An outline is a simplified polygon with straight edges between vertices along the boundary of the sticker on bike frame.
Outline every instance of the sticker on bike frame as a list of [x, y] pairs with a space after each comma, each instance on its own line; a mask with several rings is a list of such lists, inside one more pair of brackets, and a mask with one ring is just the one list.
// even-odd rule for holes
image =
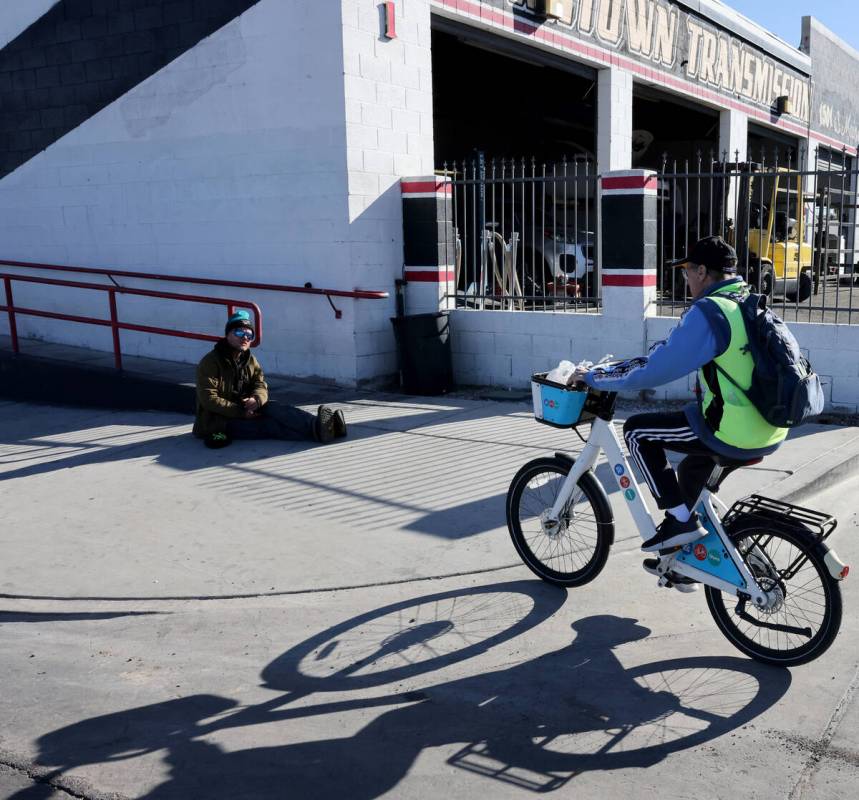
[[624, 476], [620, 478], [619, 483], [621, 487], [625, 489], [630, 487], [630, 481], [628, 477]]
[[629, 501], [630, 501], [634, 500], [636, 495], [635, 494], [634, 490], [630, 488], [631, 489], [627, 489], [624, 493], [625, 498]]
[[699, 506], [698, 511], [702, 524], [708, 531], [708, 535], [694, 543], [691, 553], [686, 552], [685, 548], [680, 551], [676, 557], [679, 562], [685, 563], [729, 583], [739, 587], [746, 586], [737, 568], [730, 557], [723, 557], [724, 546], [703, 506]]
[[618, 464], [614, 466], [614, 471], [616, 475], [620, 476], [624, 474], [624, 467], [620, 464]]

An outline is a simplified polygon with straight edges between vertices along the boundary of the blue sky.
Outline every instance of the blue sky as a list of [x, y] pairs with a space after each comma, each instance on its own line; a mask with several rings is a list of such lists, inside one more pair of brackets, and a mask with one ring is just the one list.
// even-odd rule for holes
[[859, 51], [859, 4], [853, 0], [723, 0], [725, 4], [738, 11], [794, 46], [799, 46], [801, 35], [801, 21], [803, 16], [810, 15], [817, 19], [855, 49]]

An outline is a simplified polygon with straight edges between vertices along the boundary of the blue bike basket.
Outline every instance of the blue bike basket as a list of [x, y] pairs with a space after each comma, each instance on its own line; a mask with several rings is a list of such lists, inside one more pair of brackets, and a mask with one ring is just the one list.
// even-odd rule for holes
[[552, 382], [546, 379], [546, 373], [537, 373], [532, 376], [531, 382], [533, 406], [535, 417], [539, 422], [561, 428], [567, 428], [572, 427], [582, 421], [582, 414], [588, 392]]

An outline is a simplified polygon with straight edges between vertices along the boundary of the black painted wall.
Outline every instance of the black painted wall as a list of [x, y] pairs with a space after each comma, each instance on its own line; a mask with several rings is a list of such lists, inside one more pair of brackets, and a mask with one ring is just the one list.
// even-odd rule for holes
[[62, 0], [0, 51], [0, 178], [5, 176], [192, 47], [260, 1], [255, 0]]

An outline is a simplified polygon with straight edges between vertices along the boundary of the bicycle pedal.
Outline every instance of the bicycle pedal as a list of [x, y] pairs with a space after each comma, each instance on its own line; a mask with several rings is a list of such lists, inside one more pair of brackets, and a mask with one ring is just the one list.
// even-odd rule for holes
[[672, 554], [677, 552], [682, 549], [682, 544], [677, 546], [673, 546], [668, 548], [658, 550], [657, 552], [659, 556], [664, 556]]
[[666, 573], [659, 578], [657, 586], [664, 588], [672, 588], [682, 593], [691, 593], [698, 590], [698, 583], [689, 579], [674, 575], [671, 573]]

